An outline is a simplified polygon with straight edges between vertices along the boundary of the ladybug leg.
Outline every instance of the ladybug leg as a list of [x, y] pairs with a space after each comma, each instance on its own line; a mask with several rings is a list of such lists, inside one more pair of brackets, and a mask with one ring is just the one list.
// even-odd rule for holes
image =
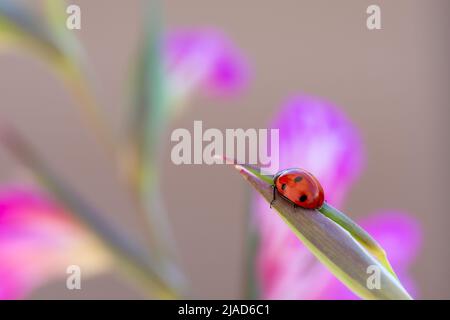
[[271, 202], [270, 203], [270, 208], [272, 208], [272, 204], [274, 203], [276, 199], [275, 200], [276, 194], [276, 189], [275, 185], [272, 185], [273, 191], [273, 198]]

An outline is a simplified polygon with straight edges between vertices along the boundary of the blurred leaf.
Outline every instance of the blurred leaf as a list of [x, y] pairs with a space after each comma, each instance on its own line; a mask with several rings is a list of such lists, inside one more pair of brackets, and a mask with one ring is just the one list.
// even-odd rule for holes
[[134, 161], [133, 176], [134, 183], [138, 189], [146, 189], [148, 184], [152, 179], [157, 147], [159, 143], [159, 139], [167, 121], [165, 118], [166, 114], [164, 100], [164, 81], [162, 45], [162, 27], [160, 19], [161, 13], [156, 1], [150, 1], [147, 10], [149, 14], [144, 16], [149, 20], [145, 23], [144, 37], [141, 48], [138, 54], [137, 63], [134, 72], [132, 93], [133, 107], [131, 111], [128, 138], [127, 143], [133, 146], [128, 150], [134, 154], [132, 157]]
[[40, 19], [33, 15], [27, 10], [8, 0], [0, 0], [0, 44], [7, 45], [23, 45], [31, 47], [41, 53], [46, 55], [56, 63], [60, 63], [63, 56], [61, 49], [52, 33]]
[[53, 35], [59, 44], [65, 56], [70, 57], [72, 61], [83, 67], [83, 72], [86, 73], [88, 68], [84, 67], [85, 59], [83, 49], [76, 36], [75, 37], [76, 32], [72, 30], [67, 29], [66, 24], [67, 15], [66, 14], [66, 9], [67, 3], [63, 0], [44, 0], [44, 10], [47, 24]]
[[[290, 201], [278, 196], [272, 206], [297, 236], [314, 255], [343, 283], [358, 296], [365, 299], [412, 299], [395, 276], [381, 263], [347, 231], [323, 214], [316, 210], [308, 210], [294, 207]], [[272, 177], [259, 174], [256, 167], [235, 165], [242, 175], [269, 203], [273, 198]], [[381, 272], [380, 277], [381, 289], [371, 289], [367, 288], [367, 280], [370, 275], [367, 271], [370, 266], [376, 266]]]
[[158, 187], [158, 174], [157, 170], [162, 142], [161, 136], [167, 126], [168, 118], [165, 89], [164, 56], [162, 49], [163, 41], [162, 36], [163, 32], [161, 3], [157, 1], [148, 1], [146, 8], [144, 37], [135, 68], [132, 91], [133, 107], [131, 111], [123, 162], [132, 187], [145, 210], [144, 214], [149, 228], [157, 241], [157, 250], [164, 251], [163, 255], [175, 258], [177, 254], [175, 238], [162, 199], [162, 195]]
[[[102, 144], [107, 148], [110, 153], [114, 153], [114, 144], [110, 127], [106, 124], [105, 119], [92, 93], [85, 76], [87, 72], [82, 59], [81, 48], [73, 35], [68, 34], [61, 16], [65, 11], [63, 7], [63, 1], [47, 0], [48, 23], [17, 3], [9, 0], [0, 0], [0, 48], [7, 49], [17, 49], [37, 55], [49, 63], [62, 77], [78, 101], [85, 118]], [[64, 10], [60, 14], [57, 10]]]
[[78, 220], [91, 230], [116, 257], [116, 263], [129, 272], [124, 275], [135, 275], [137, 284], [149, 289], [149, 292], [163, 298], [175, 298], [183, 289], [180, 285], [179, 277], [171, 270], [167, 270], [158, 263], [150, 258], [140, 246], [124, 236], [123, 230], [118, 230], [115, 225], [111, 224], [104, 215], [100, 213], [51, 171], [32, 149], [30, 145], [11, 127], [1, 126], [0, 131], [0, 141], [17, 159], [20, 163], [30, 170], [36, 177], [55, 197]]

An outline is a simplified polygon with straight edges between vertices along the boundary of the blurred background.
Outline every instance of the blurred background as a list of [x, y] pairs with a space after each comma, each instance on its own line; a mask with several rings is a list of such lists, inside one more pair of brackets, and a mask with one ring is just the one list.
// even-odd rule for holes
[[[366, 8], [375, 1], [348, 0], [341, 2], [319, 0], [247, 1], [168, 0], [164, 2], [164, 22], [167, 29], [180, 26], [211, 26], [223, 31], [245, 54], [250, 65], [251, 79], [249, 87], [238, 98], [215, 100], [197, 94], [183, 114], [173, 120], [163, 138], [165, 162], [161, 173], [163, 195], [181, 252], [181, 260], [189, 278], [193, 298], [242, 298], [244, 272], [246, 219], [250, 190], [240, 176], [225, 166], [174, 166], [170, 160], [170, 134], [174, 128], [192, 129], [194, 120], [203, 120], [204, 126], [214, 128], [265, 128], [279, 107], [292, 95], [304, 93], [322, 97], [339, 105], [361, 131], [367, 152], [367, 163], [364, 172], [352, 189], [343, 209], [356, 220], [377, 209], [386, 208], [404, 210], [417, 218], [423, 228], [423, 246], [411, 269], [422, 298], [450, 298], [450, 232], [450, 216], [447, 211], [446, 199], [448, 188], [450, 155], [447, 122], [449, 118], [450, 40], [448, 36], [450, 4], [447, 0], [417, 1], [376, 1], [382, 12], [382, 30], [370, 31], [366, 28]], [[18, 127], [41, 152], [49, 163], [87, 198], [139, 238], [142, 228], [113, 173], [113, 165], [84, 125], [71, 97], [44, 63], [26, 54], [9, 53], [0, 55], [0, 115]], [[101, 0], [92, 1], [72, 0], [82, 9], [82, 30], [75, 32], [84, 46], [96, 78], [98, 96], [118, 136], [123, 127], [122, 119], [129, 108], [125, 89], [129, 78], [129, 67], [135, 54], [143, 21], [141, 1]], [[139, 294], [130, 286], [110, 273], [83, 282], [83, 290], [67, 291], [63, 280], [53, 282], [34, 292], [31, 298], [140, 298]], [[17, 178], [17, 168], [3, 150], [0, 154], [0, 179], [9, 182]], [[40, 11], [40, 1], [28, 1]]]

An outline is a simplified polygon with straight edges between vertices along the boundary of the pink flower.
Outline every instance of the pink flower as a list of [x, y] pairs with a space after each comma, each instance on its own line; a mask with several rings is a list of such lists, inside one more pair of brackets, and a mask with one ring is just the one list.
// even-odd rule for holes
[[92, 237], [61, 208], [41, 193], [30, 188], [11, 186], [2, 186], [0, 190], [0, 299], [14, 299], [23, 298], [34, 289], [53, 279], [67, 276], [66, 271], [69, 266], [75, 265], [80, 266], [83, 278], [102, 270], [108, 265], [109, 258]]
[[165, 39], [165, 46], [164, 57], [166, 61], [167, 68], [166, 68], [168, 92], [174, 102], [177, 102], [184, 98], [195, 89], [199, 89], [205, 93], [209, 93], [221, 96], [225, 96], [239, 92], [247, 84], [248, 76], [248, 72], [247, 65], [241, 53], [227, 37], [219, 31], [211, 29], [183, 29], [170, 32]]
[[[316, 98], [300, 96], [287, 103], [273, 122], [272, 127], [280, 129], [280, 168], [300, 167], [312, 172], [323, 184], [327, 201], [339, 207], [342, 203], [353, 182], [361, 173], [364, 163], [364, 153], [359, 133], [349, 120], [332, 104]], [[271, 299], [344, 299], [356, 297], [344, 286], [304, 247], [283, 221], [276, 216], [265, 201], [257, 195], [254, 206], [255, 220], [258, 227], [260, 242], [257, 250], [256, 275], [260, 288], [262, 298]], [[413, 285], [407, 275], [407, 266], [413, 259], [420, 244], [420, 228], [413, 218], [405, 214], [393, 212], [385, 212], [371, 216], [361, 223], [384, 247], [393, 266], [408, 289], [412, 289]]]

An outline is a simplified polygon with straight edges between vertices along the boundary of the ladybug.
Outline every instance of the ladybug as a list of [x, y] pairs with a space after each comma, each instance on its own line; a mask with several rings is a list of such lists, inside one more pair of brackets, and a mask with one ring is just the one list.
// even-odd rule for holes
[[273, 183], [273, 199], [270, 204], [270, 207], [275, 200], [276, 191], [283, 197], [293, 203], [295, 208], [297, 206], [308, 209], [318, 209], [324, 204], [324, 191], [318, 180], [310, 173], [305, 170], [297, 168], [293, 168], [280, 171], [274, 176]]

